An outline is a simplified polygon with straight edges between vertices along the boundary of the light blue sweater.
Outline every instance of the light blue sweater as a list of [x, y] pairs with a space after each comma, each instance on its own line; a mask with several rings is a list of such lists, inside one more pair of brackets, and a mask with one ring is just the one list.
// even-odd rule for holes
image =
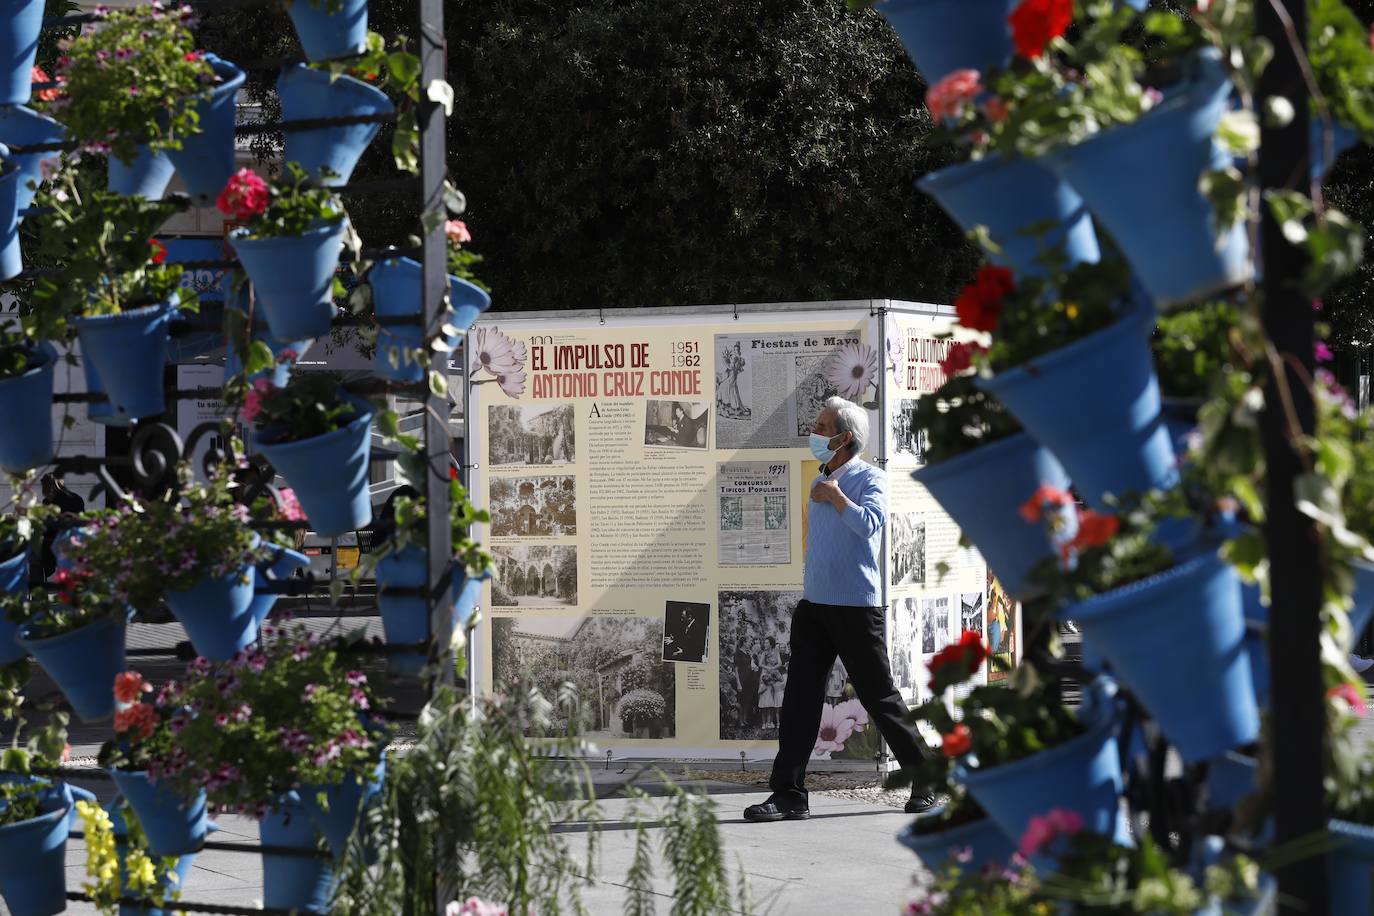
[[[808, 528], [806, 555], [804, 561], [804, 597], [814, 603], [851, 606], [876, 607], [882, 604], [882, 591], [880, 553], [887, 510], [887, 482], [885, 472], [854, 457], [841, 466], [834, 478], [850, 505], [840, 514], [831, 504], [807, 500]], [[827, 479], [823, 474], [817, 482]]]

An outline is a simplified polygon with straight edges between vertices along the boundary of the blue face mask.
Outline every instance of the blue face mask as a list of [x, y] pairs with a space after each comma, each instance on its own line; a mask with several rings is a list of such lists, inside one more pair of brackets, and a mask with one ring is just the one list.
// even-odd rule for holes
[[812, 453], [816, 459], [824, 464], [830, 461], [837, 454], [836, 450], [828, 448], [831, 438], [812, 432], [809, 438], [809, 446]]

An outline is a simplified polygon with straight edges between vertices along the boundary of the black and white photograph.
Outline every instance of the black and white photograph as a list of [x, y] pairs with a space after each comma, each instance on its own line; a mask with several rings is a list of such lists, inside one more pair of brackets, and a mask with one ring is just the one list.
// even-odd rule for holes
[[977, 633], [980, 637], [984, 635], [985, 619], [984, 609], [987, 597], [981, 592], [965, 592], [960, 595], [961, 613], [960, 632], [969, 631]]
[[919, 617], [919, 598], [906, 597], [893, 600], [891, 604], [891, 617], [889, 624], [890, 661], [894, 682], [904, 696], [910, 697], [917, 689], [918, 664], [921, 653], [921, 634], [918, 629]]
[[721, 740], [775, 740], [778, 733], [778, 718], [785, 686], [792, 613], [802, 597], [801, 591], [732, 591], [718, 592], [719, 622], [719, 723]]
[[492, 602], [495, 607], [556, 607], [577, 605], [577, 549], [572, 545], [526, 545], [516, 546], [492, 545], [491, 551], [495, 567], [492, 585]]
[[892, 452], [894, 457], [901, 457], [919, 464], [925, 464], [925, 454], [928, 443], [927, 430], [914, 427], [912, 420], [918, 403], [916, 399], [901, 399], [898, 403], [893, 417], [892, 430]]
[[576, 686], [579, 703], [576, 722], [556, 721], [553, 728], [560, 732], [572, 726], [581, 737], [594, 741], [625, 739], [671, 739], [676, 735], [675, 666], [661, 659], [663, 622], [656, 616], [615, 616], [535, 615], [492, 619], [492, 672], [497, 691], [514, 686], [537, 687], [545, 697], [554, 697], [565, 682]]
[[743, 420], [750, 419], [752, 415], [752, 372], [750, 364], [744, 355], [741, 346], [741, 341], [717, 336], [716, 340], [719, 350], [717, 357], [715, 376], [716, 396], [716, 408], [719, 415], [730, 419]]
[[707, 657], [710, 605], [705, 603], [670, 601], [665, 602], [663, 633], [662, 660], [672, 662], [704, 663]]
[[488, 408], [489, 462], [491, 466], [514, 465], [548, 465], [569, 464], [575, 461], [575, 432], [574, 409], [571, 404], [532, 404], [528, 405], [493, 405]]
[[809, 437], [826, 400], [840, 393], [827, 376], [826, 369], [831, 359], [830, 355], [795, 356], [795, 377], [797, 381], [795, 397], [796, 403], [796, 433], [799, 438]]
[[678, 448], [705, 449], [708, 441], [709, 404], [702, 402], [648, 400], [646, 406], [644, 444], [648, 446]]
[[891, 514], [891, 580], [893, 585], [923, 585], [926, 581], [925, 559], [926, 537], [926, 526], [924, 515], [918, 511]]
[[576, 479], [568, 474], [526, 477], [492, 477], [489, 486], [489, 510], [491, 517], [491, 533], [493, 537], [567, 536], [577, 534]]
[[921, 651], [924, 656], [930, 656], [947, 646], [952, 640], [950, 633], [950, 612], [952, 601], [951, 595], [921, 598]]

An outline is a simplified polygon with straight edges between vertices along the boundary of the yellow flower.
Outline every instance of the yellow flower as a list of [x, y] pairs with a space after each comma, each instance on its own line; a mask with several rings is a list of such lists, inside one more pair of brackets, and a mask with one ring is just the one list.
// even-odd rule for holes
[[1068, 303], [1065, 310], [1067, 316], [1071, 321], [1077, 318], [1079, 314], [1079, 307], [1073, 303]]

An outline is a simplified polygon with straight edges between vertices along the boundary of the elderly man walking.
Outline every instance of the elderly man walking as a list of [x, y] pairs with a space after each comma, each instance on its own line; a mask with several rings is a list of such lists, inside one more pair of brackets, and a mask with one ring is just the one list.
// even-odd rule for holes
[[[838, 397], [827, 399], [810, 437], [811, 450], [823, 467], [810, 493], [807, 549], [804, 564], [804, 597], [794, 610], [790, 638], [790, 657], [779, 725], [779, 750], [773, 765], [768, 801], [745, 809], [746, 820], [765, 822], [809, 818], [805, 773], [820, 727], [827, 676], [837, 656], [843, 661], [859, 700], [903, 767], [915, 766], [928, 750], [913, 726], [905, 720], [906, 704], [891, 679], [885, 640], [885, 613], [882, 605], [880, 552], [887, 509], [886, 473], [859, 459], [868, 441], [868, 413], [858, 405]], [[914, 814], [934, 808], [934, 799], [923, 786], [914, 786], [905, 810]]]

